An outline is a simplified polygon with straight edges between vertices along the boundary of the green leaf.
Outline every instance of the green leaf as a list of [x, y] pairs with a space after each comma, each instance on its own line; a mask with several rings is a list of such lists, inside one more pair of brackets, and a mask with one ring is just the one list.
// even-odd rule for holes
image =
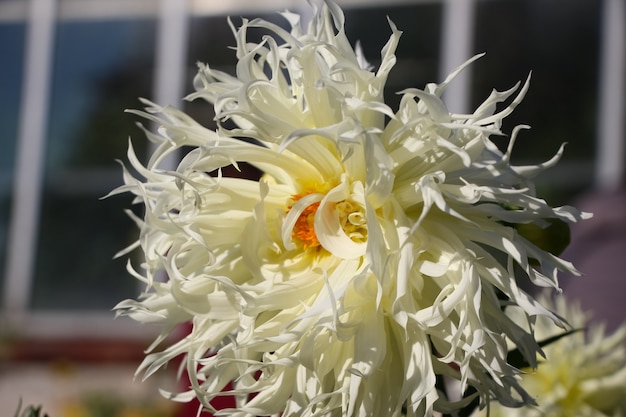
[[533, 223], [525, 224], [515, 224], [514, 227], [521, 236], [540, 248], [548, 252], [557, 256], [562, 253], [569, 244], [571, 239], [569, 224], [559, 219], [543, 219], [550, 223], [546, 228]]

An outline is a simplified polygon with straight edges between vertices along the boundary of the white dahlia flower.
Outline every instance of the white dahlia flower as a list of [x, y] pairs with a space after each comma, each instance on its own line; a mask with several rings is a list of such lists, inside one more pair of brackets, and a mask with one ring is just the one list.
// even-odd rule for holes
[[[282, 13], [291, 26], [290, 32], [264, 20], [245, 21], [235, 32], [238, 63], [235, 77], [201, 64], [189, 100], [206, 100], [214, 106], [219, 129], [208, 130], [177, 109], [147, 103], [146, 112], [135, 112], [160, 125], [157, 133], [146, 133], [159, 146], [145, 168], [129, 148], [129, 161], [142, 179], [125, 172], [125, 184], [113, 193], [132, 192], [145, 207], [138, 244], [146, 258], [140, 270], [128, 269], [148, 287], [138, 300], [125, 300], [116, 307], [119, 314], [164, 326], [162, 336], [153, 344], [153, 350], [178, 323], [191, 322], [191, 334], [161, 351], [149, 354], [138, 370], [148, 376], [181, 354], [191, 379], [190, 392], [170, 395], [179, 401], [196, 397], [212, 412], [211, 400], [219, 395], [235, 395], [238, 405], [219, 414], [237, 416], [429, 416], [433, 409], [452, 410], [462, 405], [448, 400], [437, 381], [442, 375], [472, 387], [483, 401], [494, 396], [509, 406], [530, 400], [518, 385], [518, 370], [506, 362], [508, 338], [533, 360], [538, 349], [532, 334], [517, 326], [503, 312], [503, 305], [519, 305], [526, 315], [556, 317], [516, 285], [515, 273], [523, 273], [536, 285], [557, 287], [557, 270], [576, 271], [571, 264], [537, 247], [516, 231], [516, 224], [546, 225], [551, 219], [572, 223], [587, 216], [570, 207], [553, 208], [535, 196], [531, 177], [558, 161], [562, 148], [553, 159], [536, 166], [511, 166], [510, 153], [522, 126], [513, 130], [507, 152], [501, 153], [489, 137], [502, 141], [501, 122], [521, 100], [529, 85], [493, 93], [471, 114], [451, 114], [439, 97], [456, 73], [441, 83], [403, 91], [399, 109], [395, 112], [384, 103], [383, 92], [401, 33], [390, 23], [392, 36], [382, 50], [381, 65], [375, 72], [345, 36], [343, 12], [331, 1], [316, 8], [312, 21], [304, 31], [296, 14]], [[223, 176], [222, 168], [246, 161], [264, 173], [259, 181]], [[188, 152], [174, 171], [162, 168], [165, 156], [183, 149]], [[263, 28], [269, 34], [258, 44], [247, 41], [247, 28]], [[165, 271], [167, 281], [154, 279]], [[232, 390], [222, 391], [232, 381]]]
[[[577, 332], [563, 337], [544, 347], [545, 359], [540, 359], [536, 370], [529, 369], [522, 377], [522, 385], [536, 401], [537, 405], [528, 405], [517, 409], [506, 408], [496, 403], [491, 406], [490, 417], [626, 417], [626, 325], [622, 325], [613, 334], [607, 335], [602, 325], [587, 326], [588, 315], [582, 312], [577, 304], [566, 304], [566, 299], [560, 296], [556, 300], [556, 311], [565, 318]], [[563, 329], [558, 328], [551, 321], [539, 316], [535, 328], [536, 340], [545, 340], [563, 333]], [[512, 315], [520, 317], [519, 311]]]

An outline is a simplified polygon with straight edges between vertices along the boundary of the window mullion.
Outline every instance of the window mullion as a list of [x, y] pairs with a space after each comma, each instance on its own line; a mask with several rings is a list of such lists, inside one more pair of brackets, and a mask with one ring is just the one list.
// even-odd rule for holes
[[[187, 42], [189, 22], [188, 0], [161, 0], [156, 47], [156, 70], [154, 80], [154, 101], [160, 105], [172, 105], [177, 107], [183, 95], [183, 84], [185, 79]], [[177, 162], [177, 155], [171, 155], [168, 159], [162, 162], [160, 168], [175, 169]]]
[[155, 102], [160, 103], [166, 103], [171, 104], [178, 103], [181, 99], [185, 74], [186, 50], [189, 21], [187, 0], [161, 0], [160, 19], [157, 37], [155, 89]]
[[[443, 10], [441, 44], [440, 77], [441, 82], [453, 70], [471, 57], [473, 45], [474, 19], [474, 0], [448, 0], [443, 2]], [[451, 111], [459, 113], [466, 113], [469, 107], [470, 97], [471, 66], [458, 75], [454, 82], [449, 86], [444, 94], [444, 100]]]
[[617, 189], [621, 184], [624, 174], [624, 134], [625, 96], [626, 82], [625, 78], [626, 68], [626, 9], [622, 0], [605, 0], [603, 6], [600, 67], [598, 119], [597, 126], [597, 152], [595, 164], [595, 185], [597, 189], [610, 190]]
[[14, 178], [12, 208], [7, 249], [7, 262], [5, 277], [4, 307], [11, 319], [18, 320], [25, 315], [29, 300], [32, 283], [41, 195], [44, 158], [49, 97], [57, 4], [57, 0], [31, 0], [28, 19], [21, 107], [20, 113], [16, 159], [16, 170]]

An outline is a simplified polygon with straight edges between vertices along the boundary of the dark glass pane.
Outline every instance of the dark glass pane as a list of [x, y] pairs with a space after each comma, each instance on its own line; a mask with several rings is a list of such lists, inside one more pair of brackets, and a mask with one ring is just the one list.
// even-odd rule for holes
[[137, 234], [134, 225], [123, 213], [123, 208], [130, 206], [130, 197], [117, 197], [103, 201], [97, 200], [122, 182], [120, 169], [115, 159], [124, 159], [130, 135], [141, 159], [145, 160], [146, 140], [135, 124], [137, 117], [124, 113], [124, 109], [139, 107], [138, 97], [150, 97], [154, 62], [155, 23], [151, 21], [125, 21], [65, 22], [58, 24], [53, 77], [40, 232], [32, 301], [33, 308], [63, 309], [109, 309], [120, 300], [136, 293], [136, 284], [125, 271], [125, 259], [111, 261], [112, 256], [131, 242]]
[[504, 130], [509, 133], [516, 124], [530, 124], [532, 131], [522, 133], [513, 156], [515, 163], [536, 163], [547, 159], [556, 152], [561, 143], [568, 142], [562, 162], [543, 176], [538, 177], [538, 184], [555, 200], [568, 200], [575, 192], [591, 185], [591, 173], [595, 144], [598, 66], [600, 45], [600, 2], [593, 0], [485, 0], [477, 2], [475, 42], [475, 51], [488, 54], [475, 65], [474, 78], [474, 106], [483, 101], [493, 88], [503, 90], [526, 78], [532, 70], [530, 90], [523, 102], [505, 122]]
[[0, 300], [3, 299], [2, 295], [4, 284], [4, 273], [5, 269], [7, 236], [11, 201], [11, 193], [13, 177], [15, 152], [21, 97], [25, 25], [21, 24], [0, 24], [0, 56], [3, 57], [0, 66], [0, 195]]
[[407, 6], [382, 7], [346, 9], [346, 34], [352, 43], [360, 42], [366, 59], [376, 68], [380, 65], [382, 49], [391, 35], [391, 30], [387, 20], [387, 16], [402, 33], [396, 53], [397, 62], [390, 74], [386, 84], [385, 101], [393, 110], [397, 110], [401, 96], [395, 93], [407, 88], [423, 88], [427, 83], [439, 81], [438, 76], [440, 49], [440, 40], [442, 9], [441, 5], [432, 3]]
[[68, 22], [58, 24], [53, 74], [48, 148], [47, 169], [50, 174], [62, 169], [103, 168], [111, 167], [114, 159], [124, 157], [127, 147], [127, 138], [131, 132], [134, 139], [141, 137], [135, 127], [137, 117], [124, 113], [125, 109], [142, 107], [137, 97], [151, 97], [155, 33], [155, 24], [151, 21], [130, 21], [88, 22]]
[[[224, 15], [200, 17], [191, 18], [187, 54], [187, 76], [184, 86], [184, 92], [193, 92], [193, 79], [197, 72], [199, 62], [207, 64], [212, 68], [220, 70], [235, 76], [237, 62], [236, 51], [232, 48], [236, 43], [232, 30], [228, 23], [228, 16]], [[198, 122], [207, 127], [212, 129], [217, 126], [213, 121], [215, 114], [211, 105], [202, 100], [184, 103], [184, 110]], [[268, 14], [258, 14], [236, 17], [232, 15], [231, 20], [236, 28], [240, 27], [244, 17], [250, 20], [257, 18], [261, 18], [279, 25], [284, 28], [289, 28], [285, 21], [277, 12]], [[248, 40], [260, 43], [262, 35], [267, 32], [260, 29], [251, 28], [248, 32]]]
[[125, 272], [126, 258], [112, 260], [114, 253], [130, 243], [137, 237], [137, 232], [123, 211], [130, 203], [122, 198], [99, 201], [95, 195], [65, 195], [56, 187], [49, 186], [44, 197], [41, 233], [37, 263], [37, 272], [32, 300], [33, 308], [60, 309], [98, 309], [109, 310], [118, 302], [137, 293], [136, 281]]

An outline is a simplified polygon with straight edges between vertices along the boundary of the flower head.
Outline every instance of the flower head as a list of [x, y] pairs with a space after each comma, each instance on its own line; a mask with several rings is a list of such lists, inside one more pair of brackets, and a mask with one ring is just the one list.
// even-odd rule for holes
[[[545, 360], [541, 360], [536, 370], [529, 370], [522, 378], [522, 385], [535, 399], [538, 405], [529, 405], [515, 409], [506, 408], [495, 403], [489, 416], [527, 417], [626, 417], [626, 325], [621, 326], [613, 334], [607, 335], [602, 325], [587, 326], [588, 315], [580, 310], [577, 304], [566, 304], [566, 298], [560, 297], [555, 300], [556, 311], [567, 319], [573, 328], [581, 331], [563, 337], [545, 347]], [[535, 333], [538, 340], [545, 340], [564, 331], [540, 316], [535, 327]], [[546, 305], [552, 304], [547, 300]]]
[[[502, 311], [502, 304], [518, 305], [527, 314], [557, 318], [517, 286], [513, 269], [518, 269], [537, 285], [557, 287], [557, 270], [575, 271], [571, 264], [537, 247], [516, 232], [515, 224], [547, 224], [547, 218], [573, 223], [585, 216], [571, 207], [553, 208], [534, 195], [531, 177], [558, 161], [562, 148], [552, 160], [537, 166], [512, 167], [508, 159], [521, 126], [513, 131], [508, 150], [501, 153], [489, 137], [502, 135], [501, 122], [521, 100], [529, 85], [492, 93], [472, 115], [451, 114], [439, 97], [458, 70], [441, 84], [405, 90], [396, 112], [383, 103], [385, 81], [394, 64], [400, 33], [391, 22], [391, 37], [382, 50], [380, 67], [374, 71], [346, 37], [342, 11], [330, 1], [316, 8], [311, 24], [303, 31], [298, 15], [284, 12], [290, 31], [263, 20], [246, 21], [235, 32], [238, 63], [236, 77], [201, 64], [189, 100], [205, 100], [214, 105], [218, 131], [208, 130], [177, 109], [147, 103], [146, 112], [135, 112], [160, 125], [157, 134], [146, 132], [159, 146], [145, 168], [129, 148], [129, 160], [142, 179], [127, 174], [118, 192], [131, 191], [146, 208], [138, 244], [146, 255], [142, 271], [130, 270], [148, 286], [141, 298], [120, 303], [117, 310], [139, 321], [160, 323], [164, 329], [160, 343], [177, 323], [191, 321], [192, 333], [163, 351], [149, 354], [139, 369], [148, 375], [181, 354], [191, 377], [190, 392], [171, 396], [182, 400], [197, 397], [206, 408], [217, 395], [236, 395], [237, 408], [221, 412], [235, 416], [277, 415], [288, 416], [371, 416], [427, 415], [435, 408], [444, 410], [456, 408], [436, 387], [437, 376], [447, 375], [475, 388], [483, 399], [495, 395], [507, 405], [530, 400], [517, 384], [517, 370], [506, 362], [506, 339], [510, 339], [533, 359], [538, 348], [531, 333], [514, 324]], [[223, 176], [222, 168], [246, 161], [264, 172], [259, 181]], [[174, 171], [160, 168], [164, 157], [183, 148], [190, 149]], [[259, 27], [270, 33], [258, 44], [247, 41], [246, 30]], [[164, 283], [154, 277], [163, 270], [169, 277]], [[232, 381], [233, 390], [221, 392]]]

